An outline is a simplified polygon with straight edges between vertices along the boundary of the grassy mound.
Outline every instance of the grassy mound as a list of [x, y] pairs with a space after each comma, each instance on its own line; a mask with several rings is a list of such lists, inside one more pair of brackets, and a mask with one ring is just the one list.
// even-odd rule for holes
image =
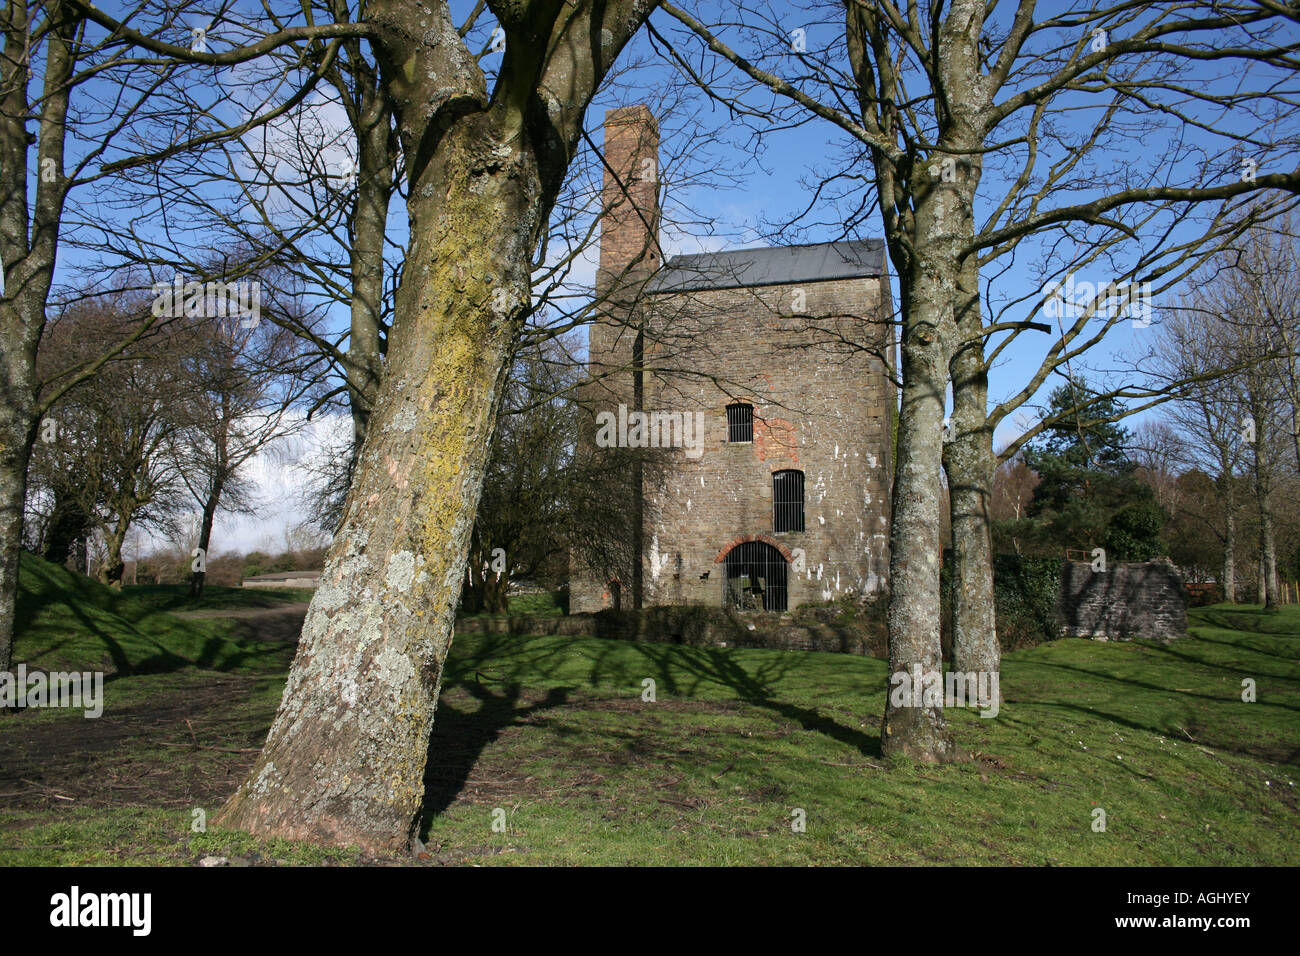
[[[284, 657], [263, 645], [235, 639], [230, 622], [218, 619], [181, 619], [159, 608], [176, 606], [184, 588], [115, 590], [83, 575], [24, 552], [22, 556], [16, 616], [14, 661], [41, 670], [98, 670], [117, 675], [154, 673], [188, 667], [228, 671], [256, 669]], [[209, 607], [209, 601], [230, 601], [224, 592], [244, 593], [239, 589], [214, 589], [213, 597], [191, 607]], [[264, 592], [251, 592], [246, 600], [265, 601]]]

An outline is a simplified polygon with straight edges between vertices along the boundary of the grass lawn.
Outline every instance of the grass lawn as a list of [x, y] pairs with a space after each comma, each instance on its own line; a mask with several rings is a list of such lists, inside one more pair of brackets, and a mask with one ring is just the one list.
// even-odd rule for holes
[[509, 597], [509, 607], [507, 612], [485, 612], [463, 615], [467, 617], [478, 617], [521, 616], [526, 615], [557, 616], [566, 613], [559, 602], [557, 592], [551, 591], [535, 591], [516, 594]]
[[[992, 720], [965, 711], [949, 715], [959, 743], [978, 754], [975, 762], [933, 769], [880, 758], [879, 727], [885, 699], [885, 661], [845, 655], [634, 644], [584, 638], [465, 635], [452, 647], [430, 753], [425, 840], [433, 862], [510, 864], [1131, 864], [1296, 865], [1300, 813], [1295, 785], [1300, 757], [1300, 608], [1215, 607], [1194, 610], [1192, 635], [1168, 646], [1069, 639], [1009, 654], [1004, 658], [1001, 713]], [[194, 808], [213, 814], [249, 766], [278, 704], [292, 643], [252, 638], [228, 618], [173, 616], [171, 599], [149, 588], [119, 594], [25, 556], [18, 659], [37, 669], [107, 669], [105, 716], [95, 721], [50, 709], [0, 717], [0, 864], [191, 863], [210, 853], [249, 863], [365, 862], [354, 852], [258, 840], [210, 826], [202, 835], [189, 831]], [[1242, 702], [1242, 678], [1256, 681], [1257, 702]], [[1095, 809], [1106, 811], [1106, 832], [1093, 831]], [[642, 700], [646, 679], [654, 680], [655, 701]]]

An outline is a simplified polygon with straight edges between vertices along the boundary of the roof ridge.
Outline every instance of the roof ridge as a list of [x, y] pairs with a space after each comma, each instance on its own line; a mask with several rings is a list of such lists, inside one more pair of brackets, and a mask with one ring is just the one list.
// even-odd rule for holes
[[[679, 254], [667, 260], [651, 279], [650, 292], [685, 291], [691, 289], [749, 287], [799, 281], [879, 276], [883, 271], [884, 239], [872, 237], [864, 239], [843, 239], [834, 241]], [[835, 264], [829, 256], [836, 253], [841, 261]], [[707, 274], [712, 267], [718, 274], [711, 277]], [[788, 258], [779, 257], [775, 253], [788, 253]], [[695, 276], [683, 275], [697, 271]]]
[[841, 245], [860, 245], [883, 244], [883, 239], [879, 237], [870, 237], [863, 239], [839, 240], [820, 242], [798, 243], [750, 247], [746, 248], [713, 250], [690, 253], [676, 253], [671, 259], [699, 256], [792, 249], [820, 247], [829, 247]]

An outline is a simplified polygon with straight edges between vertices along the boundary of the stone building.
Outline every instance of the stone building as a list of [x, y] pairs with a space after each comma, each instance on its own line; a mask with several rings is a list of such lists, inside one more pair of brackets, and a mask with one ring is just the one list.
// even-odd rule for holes
[[897, 394], [881, 360], [893, 357], [884, 247], [878, 239], [676, 256], [665, 262], [659, 246], [658, 134], [655, 119], [643, 105], [608, 111], [606, 116], [604, 202], [597, 287], [599, 311], [590, 331], [589, 376], [581, 395], [591, 421], [578, 440], [581, 453], [598, 455], [608, 447], [642, 449], [626, 467], [626, 485], [609, 492], [626, 496], [631, 536], [623, 567], [596, 567], [576, 558], [571, 565], [570, 607], [573, 612], [685, 603], [774, 611], [882, 590], [887, 576], [892, 437]]

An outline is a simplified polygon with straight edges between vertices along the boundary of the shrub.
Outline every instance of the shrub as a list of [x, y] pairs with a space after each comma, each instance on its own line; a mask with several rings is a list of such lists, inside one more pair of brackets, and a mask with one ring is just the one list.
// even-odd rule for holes
[[1060, 586], [1062, 559], [1055, 557], [1029, 557], [1006, 554], [996, 556], [994, 562], [994, 586], [999, 640], [1004, 651], [1030, 646], [1054, 639], [1059, 635], [1056, 619], [1056, 604]]
[[1153, 502], [1140, 502], [1127, 505], [1116, 512], [1109, 522], [1103, 543], [1110, 561], [1145, 561], [1163, 554], [1165, 549], [1160, 534], [1168, 518], [1161, 508]]
[[[1010, 554], [994, 555], [994, 589], [996, 624], [1000, 647], [1004, 651], [1036, 645], [1056, 638], [1059, 634], [1056, 622], [1056, 602], [1059, 591], [1062, 559], [1055, 557], [1035, 557]], [[952, 551], [946, 550], [941, 571], [941, 640], [945, 657], [951, 657], [952, 641]]]

